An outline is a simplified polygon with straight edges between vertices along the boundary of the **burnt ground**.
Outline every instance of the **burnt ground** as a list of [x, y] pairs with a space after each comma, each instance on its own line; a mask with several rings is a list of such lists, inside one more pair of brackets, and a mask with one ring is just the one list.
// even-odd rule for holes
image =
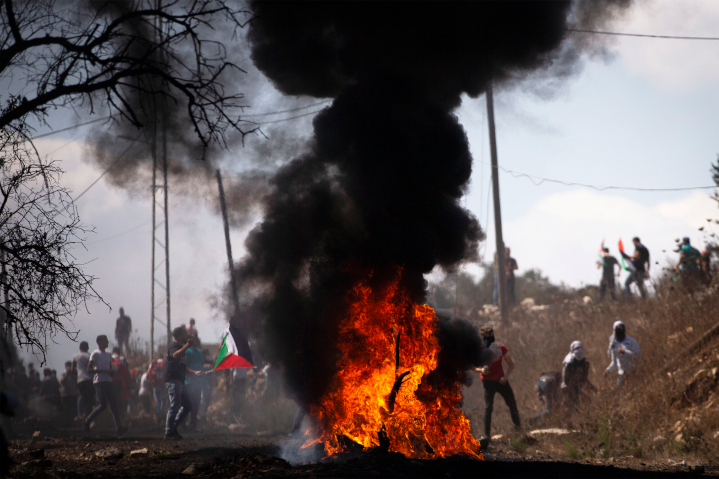
[[[495, 441], [487, 452], [485, 462], [458, 457], [435, 460], [412, 460], [396, 454], [372, 451], [347, 459], [293, 466], [278, 457], [284, 436], [257, 436], [221, 434], [209, 431], [186, 435], [182, 441], [165, 441], [160, 431], [155, 429], [136, 433], [130, 432], [120, 439], [112, 437], [110, 430], [86, 434], [73, 429], [53, 430], [53, 436], [44, 436], [41, 430], [34, 439], [24, 438], [11, 440], [11, 455], [16, 463], [11, 470], [11, 477], [85, 478], [138, 477], [168, 478], [173, 477], [225, 478], [280, 477], [409, 477], [413, 478], [460, 477], [526, 478], [533, 477], [696, 477], [703, 475], [719, 475], [719, 467], [694, 464], [646, 462], [630, 457], [601, 459], [597, 458], [572, 460], [562, 453], [563, 443], [557, 437], [541, 437], [522, 450], [510, 441]], [[102, 451], [108, 451], [109, 457], [102, 458]], [[146, 448], [146, 453], [131, 453]]]

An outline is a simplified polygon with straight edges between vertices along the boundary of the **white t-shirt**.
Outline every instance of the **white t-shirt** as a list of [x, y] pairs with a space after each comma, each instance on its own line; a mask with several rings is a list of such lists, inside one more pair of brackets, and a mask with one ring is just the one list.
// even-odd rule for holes
[[[95, 369], [104, 370], [111, 370], [112, 355], [111, 353], [100, 351], [102, 350], [97, 349], [91, 354], [90, 359], [95, 365]], [[102, 382], [112, 382], [112, 379], [110, 375], [105, 373], [98, 373], [100, 374], [95, 374], [93, 382], [95, 384]]]
[[140, 396], [149, 396], [153, 388], [149, 380], [148, 376], [148, 372], [146, 372], [141, 376], [140, 387], [138, 394]]
[[79, 352], [73, 356], [73, 360], [77, 366], [77, 382], [78, 384], [84, 381], [93, 380], [93, 375], [87, 372], [87, 368], [90, 358], [90, 354], [86, 352]]

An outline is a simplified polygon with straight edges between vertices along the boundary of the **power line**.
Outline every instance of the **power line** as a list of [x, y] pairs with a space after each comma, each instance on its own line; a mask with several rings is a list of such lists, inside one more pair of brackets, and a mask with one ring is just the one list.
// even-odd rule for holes
[[333, 100], [328, 99], [322, 101], [307, 105], [291, 109], [284, 110], [272, 112], [259, 113], [255, 114], [246, 115], [242, 115], [241, 118], [251, 118], [265, 116], [269, 116], [284, 113], [299, 111], [314, 107], [320, 105], [321, 105], [329, 102]]
[[54, 130], [43, 134], [28, 138], [28, 140], [34, 140], [49, 136], [74, 129], [91, 124], [102, 121], [107, 120], [112, 118], [112, 116], [107, 116], [109, 117], [105, 117], [93, 120], [58, 130]]
[[560, 184], [566, 186], [578, 186], [590, 188], [600, 191], [609, 190], [626, 190], [631, 191], [654, 192], [684, 191], [704, 189], [716, 189], [717, 185], [709, 186], [683, 187], [677, 188], [643, 188], [619, 186], [612, 185], [606, 186], [601, 186], [575, 182], [571, 182], [548, 178], [540, 177], [510, 170], [499, 165], [499, 169], [510, 174], [515, 178], [524, 177], [530, 180], [536, 187], [546, 182]]
[[270, 121], [256, 123], [259, 125], [265, 125], [278, 123], [295, 119], [319, 113], [322, 109], [319, 110], [310, 112], [290, 117], [287, 118]]
[[149, 224], [153, 220], [148, 220], [134, 227], [122, 232], [99, 240], [91, 243], [88, 243], [87, 246], [91, 246], [115, 239], [122, 236], [126, 235]]
[[96, 184], [116, 165], [132, 147], [136, 142], [140, 136], [139, 134], [122, 153], [115, 159], [112, 162], [95, 181], [94, 181], [84, 190], [76, 197], [73, 199], [73, 203], [79, 199]]
[[574, 33], [584, 33], [604, 35], [619, 36], [650, 38], [670, 39], [685, 40], [705, 40], [714, 41], [719, 40], [719, 37], [708, 37], [686, 36], [660, 35], [617, 32], [600, 31], [580, 29], [573, 29], [569, 28], [565, 30]]

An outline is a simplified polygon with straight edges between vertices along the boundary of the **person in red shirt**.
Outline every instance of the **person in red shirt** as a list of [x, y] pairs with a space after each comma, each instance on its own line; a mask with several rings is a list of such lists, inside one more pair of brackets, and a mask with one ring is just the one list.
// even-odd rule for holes
[[[508, 349], [502, 344], [495, 341], [493, 328], [488, 325], [480, 329], [486, 348], [493, 353], [491, 364], [476, 369], [481, 375], [481, 379], [484, 387], [485, 407], [485, 436], [488, 441], [491, 437], [491, 419], [495, 393], [499, 393], [509, 408], [512, 420], [518, 430], [521, 424], [514, 394], [508, 380], [514, 370], [515, 366]], [[503, 361], [507, 362], [507, 371], [505, 372], [503, 366]]]

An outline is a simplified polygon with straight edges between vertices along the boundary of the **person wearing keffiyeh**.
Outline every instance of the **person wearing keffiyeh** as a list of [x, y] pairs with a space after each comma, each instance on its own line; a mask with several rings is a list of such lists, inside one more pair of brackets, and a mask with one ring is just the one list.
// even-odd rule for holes
[[633, 338], [626, 336], [626, 325], [621, 321], [616, 321], [613, 326], [614, 331], [610, 338], [609, 347], [607, 353], [611, 361], [604, 374], [606, 375], [616, 370], [618, 371], [617, 386], [620, 389], [626, 380], [627, 375], [632, 373], [637, 367], [641, 354], [641, 350], [636, 340]]
[[588, 378], [590, 367], [589, 361], [585, 358], [583, 346], [580, 341], [573, 341], [570, 346], [570, 351], [563, 360], [562, 379], [561, 388], [564, 393], [564, 398], [565, 404], [569, 409], [573, 409], [578, 406], [581, 395], [582, 388], [586, 388], [594, 391], [598, 390], [595, 386], [591, 384]]

